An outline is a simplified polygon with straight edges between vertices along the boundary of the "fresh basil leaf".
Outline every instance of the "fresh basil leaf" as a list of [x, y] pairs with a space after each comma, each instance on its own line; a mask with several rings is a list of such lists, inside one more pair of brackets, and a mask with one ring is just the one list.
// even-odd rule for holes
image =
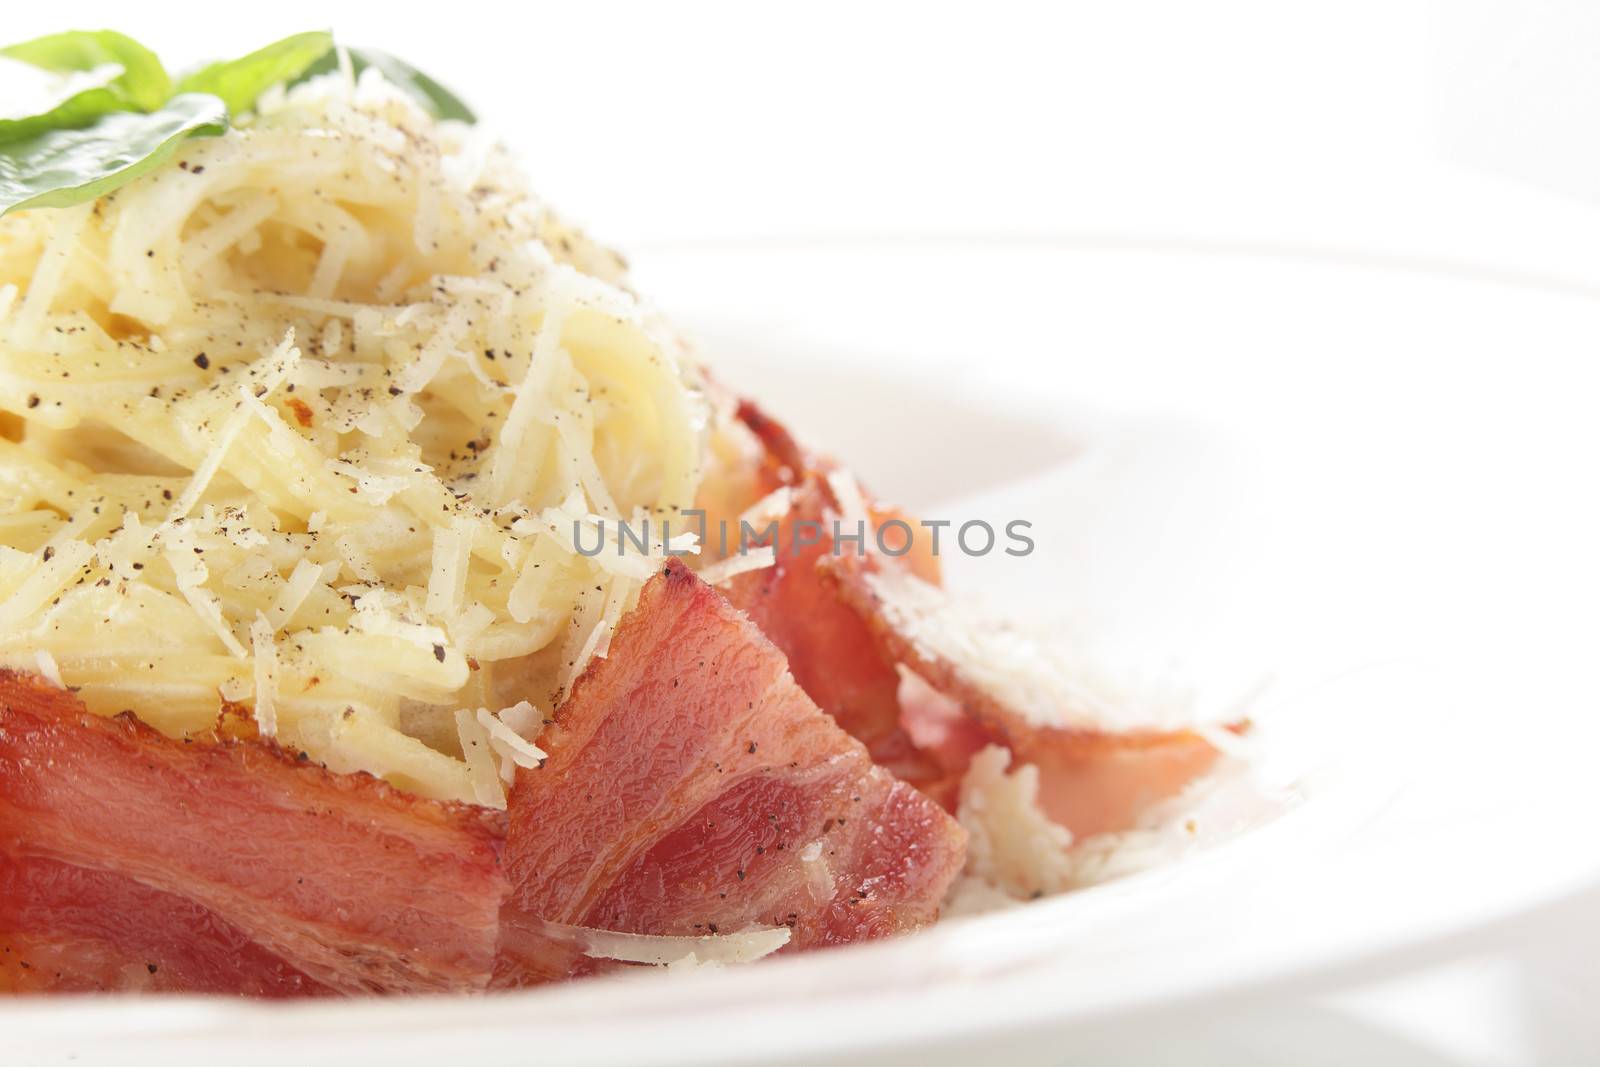
[[177, 85], [177, 91], [210, 93], [221, 98], [235, 115], [251, 109], [260, 95], [273, 85], [294, 80], [333, 49], [333, 36], [324, 30], [292, 35], [236, 60], [213, 63], [182, 78]]
[[[437, 119], [452, 119], [475, 124], [476, 116], [462, 100], [441, 84], [401, 59], [379, 50], [347, 48], [353, 71], [358, 75], [369, 66], [379, 69], [388, 80], [412, 96]], [[339, 66], [337, 52], [329, 52], [304, 72], [300, 80], [337, 70]]]
[[476, 123], [476, 116], [462, 100], [441, 84], [416, 68], [395, 56], [381, 51], [367, 49], [352, 53], [352, 63], [359, 57], [367, 64], [380, 70], [389, 81], [404, 89], [420, 100], [436, 118], [457, 120], [468, 123]]
[[133, 108], [144, 111], [153, 111], [162, 106], [173, 93], [171, 80], [155, 53], [126, 35], [110, 30], [70, 31], [46, 36], [0, 49], [0, 54], [55, 72], [89, 71], [113, 62], [122, 68], [122, 73], [113, 84]]
[[112, 84], [121, 73], [121, 66], [109, 64], [91, 70], [60, 73], [43, 70], [18, 61], [0, 60], [4, 71], [8, 113], [0, 115], [0, 145], [26, 138], [48, 129], [87, 125], [106, 112], [127, 108], [123, 96]]
[[100, 197], [165, 163], [181, 142], [192, 135], [218, 135], [228, 127], [228, 111], [222, 99], [208, 94], [182, 94], [171, 99], [162, 109], [148, 114], [126, 111], [107, 113], [90, 126], [79, 129], [54, 129], [25, 140], [0, 146], [0, 216], [19, 209], [70, 206]]

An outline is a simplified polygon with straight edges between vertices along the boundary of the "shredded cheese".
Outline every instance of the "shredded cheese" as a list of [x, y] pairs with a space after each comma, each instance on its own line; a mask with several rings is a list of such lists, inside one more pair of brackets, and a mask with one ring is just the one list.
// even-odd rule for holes
[[763, 528], [772, 522], [785, 518], [793, 508], [794, 489], [786, 485], [778, 488], [767, 494], [740, 514], [735, 525], [741, 529], [747, 524], [752, 527]]
[[1066, 652], [982, 611], [980, 606], [954, 599], [950, 593], [899, 568], [882, 568], [865, 575], [876, 605], [896, 631], [904, 634], [929, 657], [958, 665], [972, 683], [1038, 725], [1112, 730], [1165, 725], [1168, 720], [1185, 721], [1190, 710], [1185, 703], [1163, 699], [1130, 700], [1125, 688], [1085, 658], [1069, 658]]
[[35, 656], [39, 674], [56, 687], [64, 689], [65, 685], [60, 672], [59, 666], [50, 652], [43, 648], [36, 650]]
[[969, 833], [967, 871], [1021, 901], [1063, 891], [1071, 885], [1074, 864], [1068, 850], [1073, 841], [1070, 832], [1047, 817], [1038, 805], [1039, 773], [1037, 768], [1028, 764], [1007, 773], [1012, 755], [1007, 749], [991, 744], [976, 755], [962, 781], [957, 816]]
[[541, 920], [537, 925], [547, 935], [575, 945], [589, 957], [665, 967], [685, 963], [704, 965], [742, 964], [752, 962], [774, 953], [788, 943], [791, 934], [787, 927], [753, 927], [737, 932], [698, 936], [650, 935], [574, 926]]
[[278, 656], [271, 625], [263, 614], [258, 613], [250, 628], [253, 662], [253, 673], [255, 689], [254, 717], [261, 736], [275, 737], [277, 733], [276, 700], [277, 696], [277, 672]]
[[457, 731], [470, 779], [475, 802], [488, 807], [505, 808], [505, 794], [495, 762], [489, 733], [480, 719], [467, 710], [457, 710], [454, 715]]
[[775, 546], [767, 545], [748, 549], [745, 553], [732, 555], [704, 567], [699, 573], [704, 581], [712, 585], [723, 585], [739, 574], [767, 568], [776, 564]]
[[490, 746], [499, 760], [499, 770], [502, 781], [508, 786], [513, 782], [517, 766], [537, 768], [547, 757], [529, 738], [530, 733], [536, 735], [539, 722], [536, 711], [529, 702], [523, 701], [494, 715], [484, 708], [477, 709], [476, 718], [486, 732]]
[[826, 477], [828, 485], [838, 505], [841, 518], [853, 526], [857, 524], [870, 524], [870, 514], [860, 487], [851, 473], [841, 468], [829, 472]]

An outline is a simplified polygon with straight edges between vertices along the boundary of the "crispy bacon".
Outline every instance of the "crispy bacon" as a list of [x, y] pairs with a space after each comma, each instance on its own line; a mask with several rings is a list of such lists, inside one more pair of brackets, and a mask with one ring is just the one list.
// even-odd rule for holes
[[506, 918], [509, 931], [496, 980], [504, 984], [563, 975], [586, 966], [539, 934], [545, 924], [680, 936], [732, 933], [754, 926], [787, 926], [792, 949], [849, 942], [917, 928], [935, 919], [943, 892], [962, 864], [965, 834], [941, 808], [873, 764], [864, 748], [818, 710], [790, 676], [781, 652], [717, 594], [675, 561], [644, 588], [638, 608], [623, 620], [605, 658], [590, 665], [539, 742], [550, 756], [543, 768], [519, 770], [510, 798], [506, 863], [513, 887]]
[[175, 990], [267, 995], [321, 992], [465, 990], [485, 987], [494, 957], [499, 909], [508, 887], [499, 863], [504, 817], [483, 809], [421, 800], [367, 775], [336, 775], [263, 741], [216, 739], [186, 743], [164, 737], [127, 714], [108, 719], [89, 713], [76, 698], [35, 678], [0, 671], [0, 857], [4, 886], [0, 936], [14, 984], [42, 988], [115, 989], [136, 985]]

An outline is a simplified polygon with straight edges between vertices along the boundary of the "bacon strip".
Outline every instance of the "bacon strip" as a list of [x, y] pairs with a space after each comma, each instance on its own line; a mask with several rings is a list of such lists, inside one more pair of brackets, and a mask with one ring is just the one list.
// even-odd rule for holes
[[43, 857], [0, 857], [0, 992], [98, 992], [109, 991], [174, 992], [222, 991], [267, 998], [325, 995], [333, 991], [257, 943], [236, 926], [189, 899], [146, 886], [124, 875]]
[[[806, 694], [867, 748], [875, 762], [915, 785], [929, 785], [944, 776], [936, 762], [916, 747], [902, 725], [898, 693], [900, 678], [892, 661], [882, 655], [865, 620], [852, 611], [842, 609], [835, 592], [820, 581], [817, 568], [834, 553], [833, 523], [836, 505], [825, 480], [826, 464], [806, 454], [787, 431], [753, 404], [744, 401], [738, 414], [766, 447], [765, 482], [757, 487], [763, 493], [785, 483], [795, 491], [791, 512], [779, 525], [773, 566], [734, 577], [727, 590], [727, 600], [747, 614], [784, 655], [795, 678]], [[931, 556], [917, 557], [924, 573], [937, 582], [937, 565]]]
[[650, 934], [688, 936], [737, 932], [756, 925], [789, 927], [789, 950], [874, 938], [923, 926], [935, 919], [943, 893], [963, 862], [965, 833], [941, 808], [873, 764], [866, 751], [816, 708], [788, 673], [782, 653], [716, 593], [675, 561], [644, 588], [637, 609], [623, 619], [606, 658], [590, 665], [539, 742], [550, 756], [543, 768], [520, 770], [510, 795], [506, 863], [513, 884], [499, 984], [562, 976], [586, 966], [537, 934], [548, 923]]
[[[1040, 770], [1039, 803], [1044, 813], [1079, 837], [1131, 828], [1148, 808], [1174, 795], [1213, 766], [1219, 754], [1207, 739], [1193, 731], [1143, 729], [1114, 732], [1053, 722], [1062, 708], [1017, 708], [979, 679], [972, 665], [936, 651], [915, 638], [920, 614], [929, 615], [928, 601], [939, 611], [936, 625], [962, 625], [960, 614], [942, 606], [944, 593], [910, 575], [897, 575], [893, 585], [868, 581], [879, 561], [843, 556], [827, 560], [820, 573], [821, 583], [869, 625], [877, 645], [892, 662], [903, 664], [934, 690], [957, 703], [991, 740], [1012, 750], [1017, 765], [1032, 764]], [[914, 588], [919, 596], [891, 600], [891, 588]], [[977, 746], [965, 739], [964, 751], [969, 755]]]
[[850, 734], [865, 745], [875, 761], [909, 782], [923, 782], [934, 774], [901, 725], [897, 692], [901, 682], [892, 662], [882, 655], [865, 620], [853, 612], [840, 609], [836, 594], [818, 579], [817, 568], [833, 549], [833, 539], [828, 533], [809, 545], [810, 531], [828, 524], [817, 487], [807, 485], [797, 493], [794, 508], [779, 530], [773, 566], [737, 576], [727, 587], [728, 601], [744, 611], [783, 653], [799, 686]]
[[[833, 465], [807, 453], [778, 422], [748, 402], [738, 415], [767, 448], [766, 477], [795, 486], [796, 506], [789, 525], [780, 534], [776, 566], [737, 578], [727, 593], [789, 657], [791, 670], [806, 692], [873, 753], [873, 757], [951, 808], [971, 755], [989, 743], [1003, 744], [1014, 752], [1013, 765], [1032, 764], [1039, 767], [1043, 810], [1078, 836], [1130, 828], [1150, 806], [1172, 796], [1213, 766], [1219, 753], [1203, 736], [1189, 730], [1120, 732], [1046, 725], [1059, 708], [1015, 708], [977, 682], [969, 665], [931, 653], [891, 618], [865, 578], [870, 572], [890, 572], [934, 594], [938, 585], [937, 561], [926, 554], [926, 537], [913, 543], [923, 547], [901, 556], [860, 555], [826, 535], [816, 544], [794, 551], [800, 521], [823, 521], [840, 509], [825, 477]], [[901, 515], [868, 502], [873, 526]], [[908, 668], [922, 684], [907, 687], [897, 668]]]
[[89, 713], [76, 698], [35, 678], [0, 671], [0, 865], [4, 868], [5, 906], [0, 908], [0, 946], [50, 957], [49, 968], [28, 967], [33, 983], [99, 989], [127, 987], [113, 961], [140, 963], [159, 989], [267, 995], [316, 992], [394, 992], [479, 989], [487, 984], [495, 952], [499, 907], [509, 887], [498, 862], [504, 817], [484, 809], [421, 800], [367, 775], [336, 775], [258, 740], [185, 743], [166, 738], [126, 714], [109, 719]]

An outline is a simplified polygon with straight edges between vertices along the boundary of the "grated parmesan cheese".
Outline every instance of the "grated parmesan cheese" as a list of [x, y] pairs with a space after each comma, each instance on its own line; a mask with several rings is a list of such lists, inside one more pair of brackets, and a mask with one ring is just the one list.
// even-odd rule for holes
[[501, 779], [506, 786], [512, 784], [517, 766], [537, 768], [548, 757], [529, 737], [530, 732], [535, 735], [540, 721], [537, 713], [530, 703], [523, 701], [494, 715], [484, 708], [477, 709], [476, 717], [487, 733], [489, 743], [498, 758]]
[[737, 575], [774, 566], [776, 562], [775, 546], [766, 545], [752, 548], [741, 554], [732, 555], [702, 568], [698, 575], [707, 583], [715, 586], [725, 584]]
[[326, 582], [330, 576], [327, 572], [332, 565], [327, 564], [319, 565], [304, 558], [295, 562], [294, 568], [275, 601], [267, 611], [268, 622], [276, 629], [287, 628], [315, 589]]
[[840, 517], [851, 525], [865, 524], [870, 529], [870, 513], [859, 485], [851, 473], [841, 468], [828, 472], [826, 479], [833, 496], [839, 507]]
[[1029, 764], [1007, 773], [1012, 754], [1005, 748], [992, 744], [976, 754], [962, 781], [956, 817], [969, 833], [967, 872], [1021, 901], [1062, 891], [1070, 886], [1074, 867], [1068, 851], [1073, 842], [1071, 832], [1048, 818], [1038, 804], [1039, 770]]
[[750, 963], [776, 952], [789, 942], [790, 932], [787, 927], [753, 927], [740, 931], [699, 936], [649, 935], [576, 926], [535, 919], [533, 923], [547, 937], [576, 947], [590, 957], [631, 963], [670, 967], [675, 964], [721, 965]]
[[781, 520], [789, 514], [793, 507], [794, 489], [786, 485], [773, 490], [739, 515], [734, 525], [741, 530], [745, 524], [758, 528], [763, 528], [772, 522]]
[[271, 625], [263, 614], [258, 613], [250, 628], [254, 683], [254, 718], [262, 736], [271, 738], [277, 736], [277, 718], [276, 713], [278, 656]]
[[894, 629], [904, 634], [931, 658], [956, 664], [975, 685], [1038, 725], [1116, 730], [1137, 726], [1159, 726], [1164, 715], [1188, 717], [1189, 707], [1172, 700], [1130, 700], [1125, 690], [1090, 663], [1067, 659], [1061, 650], [1045, 645], [1011, 624], [988, 617], [973, 605], [957, 601], [944, 589], [923, 581], [902, 568], [885, 568], [865, 574], [876, 604]]
[[167, 550], [165, 557], [172, 571], [177, 588], [197, 614], [232, 655], [240, 659], [248, 659], [250, 654], [239, 641], [224, 618], [220, 600], [206, 585], [209, 575], [208, 568], [192, 553], [194, 545], [189, 546], [189, 551], [185, 550], [189, 538], [180, 538], [175, 546]]
[[454, 717], [473, 793], [473, 800], [483, 806], [501, 809], [505, 808], [505, 794], [495, 761], [489, 732], [477, 716], [465, 710], [456, 710]]
[[59, 667], [52, 654], [47, 650], [42, 648], [35, 651], [35, 658], [38, 669], [38, 673], [58, 689], [66, 689]]

